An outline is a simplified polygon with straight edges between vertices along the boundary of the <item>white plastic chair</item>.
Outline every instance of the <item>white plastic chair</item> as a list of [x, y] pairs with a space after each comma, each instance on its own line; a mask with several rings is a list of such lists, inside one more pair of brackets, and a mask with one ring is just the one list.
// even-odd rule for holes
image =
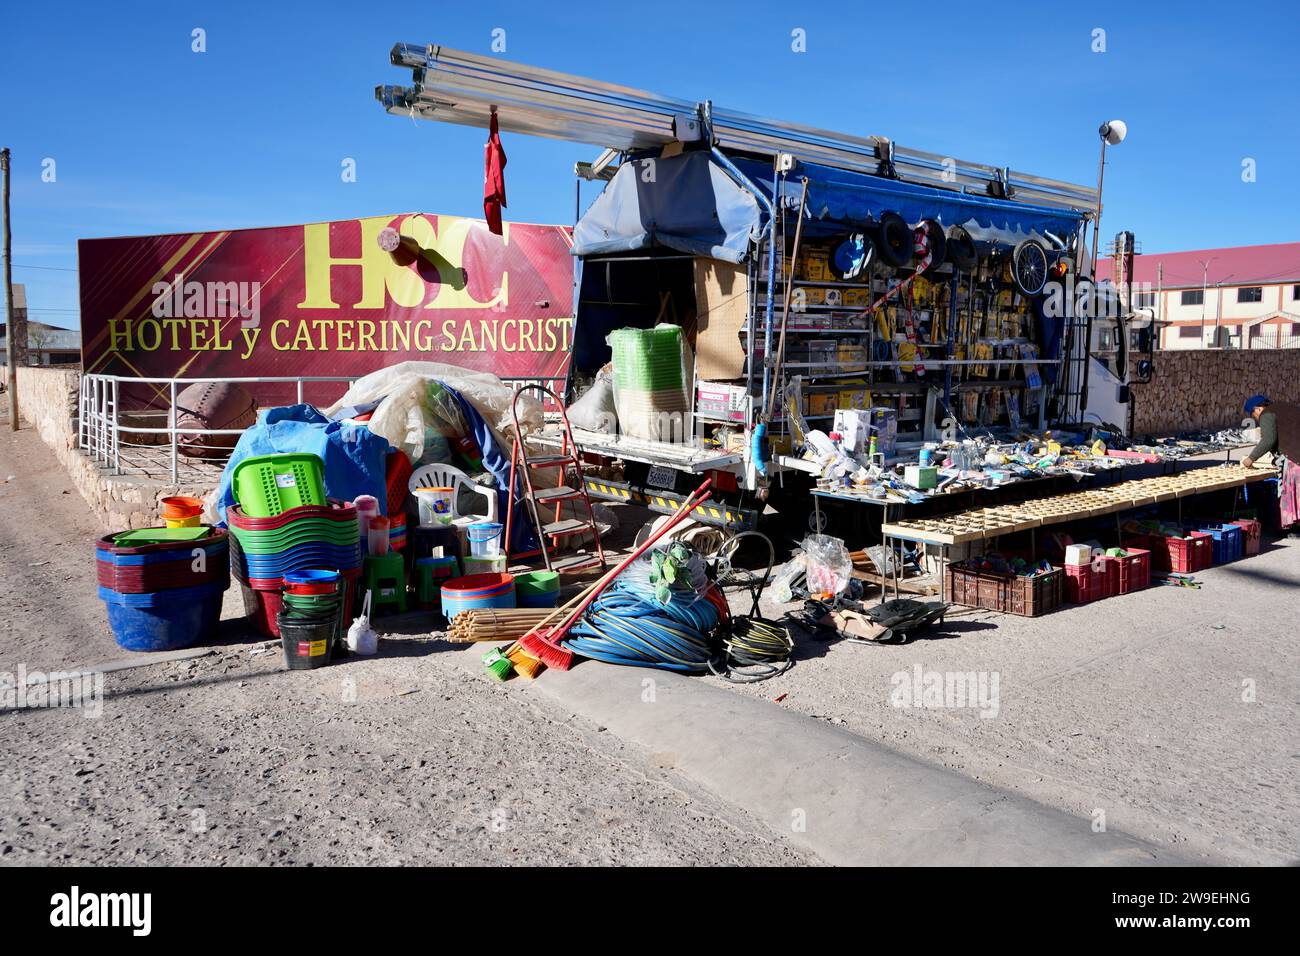
[[[498, 490], [490, 486], [476, 484], [461, 470], [449, 465], [436, 463], [422, 466], [413, 472], [408, 482], [408, 489], [414, 497], [416, 489], [426, 487], [449, 487], [453, 489], [452, 506], [453, 524], [466, 524], [485, 521], [495, 523], [498, 519]], [[457, 510], [457, 503], [461, 486], [475, 495], [482, 496], [487, 502], [486, 515], [460, 515]]]

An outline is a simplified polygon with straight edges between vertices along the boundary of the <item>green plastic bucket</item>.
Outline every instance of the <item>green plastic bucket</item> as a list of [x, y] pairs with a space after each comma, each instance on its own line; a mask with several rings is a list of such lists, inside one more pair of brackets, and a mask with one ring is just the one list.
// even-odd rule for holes
[[560, 577], [557, 571], [533, 571], [515, 575], [516, 594], [521, 595], [539, 595], [557, 593], [560, 589]]

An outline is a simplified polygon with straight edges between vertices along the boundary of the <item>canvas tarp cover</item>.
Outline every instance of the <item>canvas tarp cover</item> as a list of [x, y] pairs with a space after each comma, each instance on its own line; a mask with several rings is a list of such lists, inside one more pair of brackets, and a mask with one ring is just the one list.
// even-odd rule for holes
[[575, 227], [573, 255], [582, 256], [627, 252], [661, 246], [687, 254], [737, 262], [743, 259], [761, 224], [759, 203], [751, 191], [743, 188], [704, 151], [695, 151], [668, 157], [644, 157], [623, 164]]

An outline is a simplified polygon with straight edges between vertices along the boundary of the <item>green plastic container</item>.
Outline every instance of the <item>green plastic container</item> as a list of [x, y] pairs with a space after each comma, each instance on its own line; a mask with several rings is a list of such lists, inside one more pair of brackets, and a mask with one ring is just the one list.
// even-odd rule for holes
[[533, 571], [515, 575], [515, 586], [517, 595], [539, 595], [557, 593], [560, 589], [560, 581], [558, 572], [550, 571]]
[[683, 387], [683, 372], [682, 329], [678, 326], [663, 324], [649, 330], [629, 328], [615, 330], [608, 337], [613, 359], [615, 387], [648, 390], [679, 389]]
[[232, 486], [235, 498], [248, 517], [273, 517], [289, 509], [305, 505], [326, 505], [323, 477], [324, 464], [317, 455], [301, 454], [262, 455], [245, 459], [236, 465], [232, 477]]
[[115, 535], [113, 539], [114, 544], [136, 546], [166, 542], [179, 542], [199, 540], [208, 537], [212, 531], [211, 527], [203, 526], [173, 528], [150, 528], [131, 530]]

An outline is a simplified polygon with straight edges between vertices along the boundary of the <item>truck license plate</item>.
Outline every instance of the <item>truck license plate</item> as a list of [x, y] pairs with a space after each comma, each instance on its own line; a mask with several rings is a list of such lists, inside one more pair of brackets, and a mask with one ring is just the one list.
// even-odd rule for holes
[[649, 470], [647, 480], [647, 486], [660, 489], [671, 490], [675, 488], [676, 471], [665, 466], [652, 466]]

